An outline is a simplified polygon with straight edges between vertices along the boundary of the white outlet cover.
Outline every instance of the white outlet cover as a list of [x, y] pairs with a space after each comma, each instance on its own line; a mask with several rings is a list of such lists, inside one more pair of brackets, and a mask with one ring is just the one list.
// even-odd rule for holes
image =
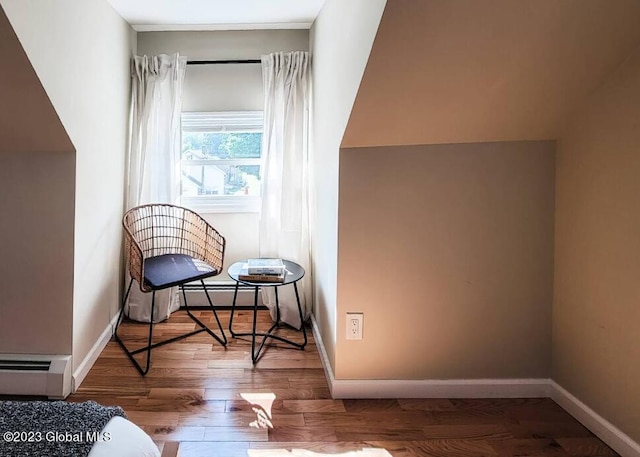
[[347, 313], [346, 326], [346, 340], [361, 340], [363, 333], [363, 313]]

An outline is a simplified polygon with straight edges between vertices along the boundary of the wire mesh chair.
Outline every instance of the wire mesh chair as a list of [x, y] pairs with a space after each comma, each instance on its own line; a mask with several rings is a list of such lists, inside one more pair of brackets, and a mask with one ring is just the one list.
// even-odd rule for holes
[[[126, 212], [123, 218], [126, 266], [131, 279], [124, 297], [114, 333], [114, 337], [143, 377], [150, 369], [151, 349], [205, 331], [225, 347], [227, 339], [204, 282], [205, 278], [215, 276], [223, 272], [225, 238], [210, 225], [198, 214], [188, 209], [168, 204], [149, 204], [133, 208]], [[184, 308], [189, 316], [200, 328], [185, 334], [162, 341], [153, 343], [153, 320], [155, 304], [155, 291], [177, 286], [182, 290]], [[148, 341], [146, 346], [132, 351], [128, 349], [117, 333], [123, 317], [126, 302], [135, 279], [138, 283], [141, 291], [152, 293]], [[200, 280], [221, 336], [216, 335], [211, 329], [192, 314], [188, 306], [184, 284]], [[134, 355], [147, 351], [146, 364], [144, 368], [139, 364]]]

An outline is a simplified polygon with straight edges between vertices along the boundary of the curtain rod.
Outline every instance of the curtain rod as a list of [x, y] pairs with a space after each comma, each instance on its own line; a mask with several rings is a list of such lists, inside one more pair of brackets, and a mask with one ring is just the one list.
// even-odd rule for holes
[[187, 61], [187, 65], [199, 65], [222, 64], [260, 64], [262, 60], [258, 59], [248, 59], [244, 60], [214, 60], [192, 61]]

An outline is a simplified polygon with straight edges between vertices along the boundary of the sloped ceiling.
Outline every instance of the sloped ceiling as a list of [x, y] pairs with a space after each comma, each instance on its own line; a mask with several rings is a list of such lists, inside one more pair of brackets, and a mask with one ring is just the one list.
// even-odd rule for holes
[[565, 119], [640, 43], [640, 1], [636, 0], [388, 0], [342, 143], [343, 147], [360, 146], [555, 139]]
[[0, 73], [0, 98], [2, 105], [0, 112], [0, 152], [18, 153], [23, 152], [73, 152], [74, 148], [60, 120], [18, 39], [2, 7], [0, 7]]

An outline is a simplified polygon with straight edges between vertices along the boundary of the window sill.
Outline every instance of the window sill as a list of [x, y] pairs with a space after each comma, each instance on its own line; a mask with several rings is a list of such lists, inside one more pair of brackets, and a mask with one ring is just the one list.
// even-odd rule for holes
[[184, 195], [181, 199], [181, 205], [200, 213], [259, 213], [261, 206], [261, 197], [257, 196], [219, 196], [185, 197]]

